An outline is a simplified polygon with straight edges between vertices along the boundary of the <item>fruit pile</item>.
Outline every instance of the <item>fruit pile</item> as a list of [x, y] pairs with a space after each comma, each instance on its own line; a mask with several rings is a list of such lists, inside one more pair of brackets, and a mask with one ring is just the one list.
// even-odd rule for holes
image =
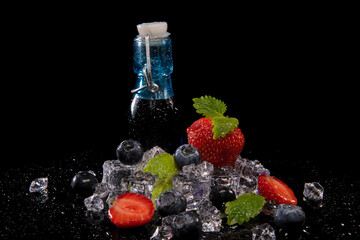
[[[224, 115], [227, 108], [224, 102], [208, 96], [200, 97], [193, 99], [195, 108], [203, 117], [196, 121], [187, 129], [188, 139], [188, 144], [180, 145], [173, 155], [164, 152], [156, 154], [149, 160], [144, 162], [145, 153], [140, 143], [134, 140], [124, 140], [119, 146], [116, 151], [119, 163], [138, 171], [129, 175], [144, 175], [156, 176], [153, 180], [150, 193], [146, 193], [131, 190], [135, 183], [127, 182], [127, 178], [123, 177], [120, 181], [122, 185], [126, 183], [125, 191], [109, 202], [112, 204], [108, 212], [109, 219], [119, 228], [132, 228], [144, 225], [152, 220], [155, 212], [160, 216], [161, 223], [157, 228], [152, 239], [197, 239], [202, 232], [220, 232], [223, 220], [229, 225], [241, 224], [257, 216], [261, 212], [274, 217], [274, 223], [283, 228], [299, 227], [304, 223], [305, 215], [301, 207], [297, 206], [297, 200], [291, 188], [278, 178], [269, 175], [269, 171], [258, 170], [253, 173], [256, 179], [254, 190], [239, 193], [233, 186], [237, 186], [241, 183], [232, 184], [225, 184], [215, 181], [212, 174], [214, 168], [235, 173], [233, 181], [240, 181], [236, 172], [233, 168], [243, 148], [245, 140], [244, 136], [238, 126], [238, 120]], [[174, 185], [175, 178], [180, 179], [187, 175], [191, 175], [186, 181], [190, 182], [190, 186], [183, 183]], [[191, 185], [191, 179], [199, 176], [200, 189]], [[73, 181], [72, 185], [78, 189], [89, 187]], [[194, 201], [200, 192], [201, 199], [189, 208], [190, 201]], [[265, 234], [272, 229], [269, 225], [266, 231], [260, 231], [257, 235]], [[185, 191], [192, 189], [194, 195], [189, 196]], [[258, 164], [252, 160], [251, 164]], [[209, 185], [209, 192], [205, 189]], [[264, 211], [270, 207], [271, 211]]]

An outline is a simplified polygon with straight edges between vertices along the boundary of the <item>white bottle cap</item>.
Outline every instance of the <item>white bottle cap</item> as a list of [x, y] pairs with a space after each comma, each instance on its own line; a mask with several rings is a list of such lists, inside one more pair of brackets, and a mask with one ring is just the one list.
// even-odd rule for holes
[[151, 36], [149, 37], [165, 37], [169, 35], [169, 34], [167, 31], [167, 22], [151, 22], [149, 23], [144, 23], [137, 25], [137, 29], [140, 36], [143, 37], [147, 35], [147, 34]]

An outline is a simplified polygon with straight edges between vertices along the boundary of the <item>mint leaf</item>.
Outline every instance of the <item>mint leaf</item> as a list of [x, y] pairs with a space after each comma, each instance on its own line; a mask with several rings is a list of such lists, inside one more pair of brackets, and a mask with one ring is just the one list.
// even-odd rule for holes
[[220, 137], [225, 137], [229, 131], [234, 131], [234, 130], [238, 125], [239, 123], [237, 119], [236, 118], [222, 117], [216, 117], [212, 118], [212, 123], [213, 127], [212, 131], [214, 132], [213, 139], [216, 139]]
[[155, 206], [155, 199], [162, 193], [168, 190], [172, 189], [172, 177], [163, 177], [155, 180], [153, 187], [152, 196], [152, 200]]
[[158, 155], [157, 155], [151, 159], [143, 170], [143, 172], [151, 172], [152, 175], [157, 175], [160, 177], [159, 178], [172, 176], [179, 172], [179, 170], [176, 165], [174, 159], [172, 155], [168, 153], [163, 153]]
[[192, 105], [196, 108], [196, 112], [203, 115], [205, 117], [210, 117], [208, 118], [217, 117], [222, 117], [224, 113], [225, 113], [227, 108], [225, 103], [222, 101], [210, 96], [201, 96], [203, 97], [193, 99], [194, 104]]
[[155, 199], [162, 193], [168, 190], [172, 189], [172, 177], [179, 172], [179, 170], [176, 165], [173, 156], [167, 153], [163, 153], [158, 155], [157, 155], [151, 159], [143, 170], [143, 172], [151, 172], [152, 175], [158, 175], [158, 177], [155, 181], [153, 188], [152, 195], [152, 200], [155, 206]]
[[265, 203], [265, 198], [252, 192], [249, 193], [240, 195], [236, 200], [235, 200], [231, 202], [227, 202], [225, 205], [226, 207], [225, 212], [228, 216], [228, 220], [227, 221], [228, 225], [232, 225], [236, 224], [236, 223], [240, 225], [244, 222], [249, 222], [250, 218], [254, 218], [260, 211]]
[[201, 96], [203, 97], [193, 99], [194, 104], [192, 105], [196, 108], [196, 112], [201, 114], [205, 117], [212, 118], [213, 132], [213, 139], [215, 140], [220, 137], [225, 137], [229, 131], [233, 131], [237, 127], [239, 123], [237, 119], [233, 118], [225, 117], [224, 114], [226, 112], [227, 108], [226, 104], [222, 101], [210, 96]]

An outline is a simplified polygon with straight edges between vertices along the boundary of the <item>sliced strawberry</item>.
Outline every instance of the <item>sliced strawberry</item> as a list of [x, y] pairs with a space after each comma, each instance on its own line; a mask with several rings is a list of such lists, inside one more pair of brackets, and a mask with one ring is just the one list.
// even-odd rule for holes
[[271, 176], [267, 174], [263, 174], [259, 176], [258, 183], [258, 188], [259, 194], [264, 197], [265, 197], [266, 201], [273, 200], [278, 204], [290, 204], [297, 205], [297, 200], [293, 191], [283, 182], [279, 179], [275, 177]]
[[153, 203], [150, 199], [143, 195], [134, 193], [126, 193], [117, 197], [112, 206], [108, 211], [108, 215], [112, 223], [114, 223], [117, 227], [122, 228], [130, 228], [140, 226], [150, 221], [154, 213], [154, 207]]

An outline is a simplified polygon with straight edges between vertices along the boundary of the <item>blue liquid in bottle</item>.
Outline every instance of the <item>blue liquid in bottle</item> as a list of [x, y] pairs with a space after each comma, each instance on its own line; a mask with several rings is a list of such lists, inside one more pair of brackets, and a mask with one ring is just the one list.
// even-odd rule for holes
[[[137, 75], [136, 83], [133, 97], [131, 102], [129, 120], [130, 138], [134, 139], [140, 142], [146, 150], [154, 146], [159, 146], [169, 153], [173, 153], [181, 143], [181, 131], [180, 112], [175, 103], [174, 94], [170, 75], [173, 70], [172, 47], [171, 39], [167, 34], [164, 36], [148, 37], [147, 42], [144, 36], [137, 36], [134, 40], [134, 52], [133, 67], [134, 71]], [[151, 74], [151, 83], [155, 86], [152, 88], [149, 87], [149, 75], [147, 65], [148, 58], [147, 49], [150, 54]]]

